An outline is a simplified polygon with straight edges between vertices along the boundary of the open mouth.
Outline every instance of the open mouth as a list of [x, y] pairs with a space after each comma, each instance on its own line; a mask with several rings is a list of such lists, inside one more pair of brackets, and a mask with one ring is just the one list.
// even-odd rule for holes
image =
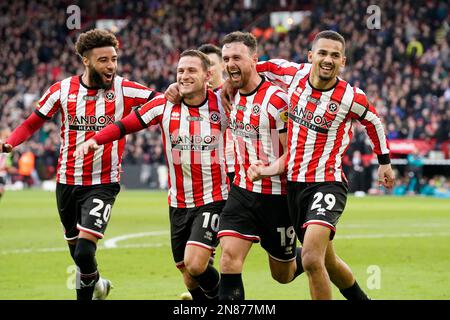
[[319, 67], [323, 70], [327, 72], [331, 72], [333, 69], [333, 67], [331, 66], [326, 66], [322, 65]]
[[114, 73], [103, 73], [103, 75], [104, 79], [108, 82], [111, 82], [114, 76]]
[[228, 70], [229, 75], [232, 80], [236, 80], [234, 81], [240, 80], [241, 76], [241, 74], [240, 70]]

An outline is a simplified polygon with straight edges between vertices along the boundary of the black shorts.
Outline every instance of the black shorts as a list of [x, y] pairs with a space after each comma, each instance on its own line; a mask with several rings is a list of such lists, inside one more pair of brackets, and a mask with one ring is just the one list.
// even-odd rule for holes
[[342, 182], [324, 182], [314, 183], [292, 182], [288, 181], [287, 185], [289, 212], [297, 234], [301, 242], [303, 242], [304, 234], [308, 225], [313, 224], [317, 224], [325, 226], [331, 229], [330, 240], [334, 238], [338, 221], [345, 207], [347, 198], [348, 188], [347, 184]]
[[229, 182], [230, 187], [232, 185], [233, 185], [234, 180], [235, 176], [235, 172], [228, 172], [227, 174]]
[[169, 207], [170, 224], [171, 232], [171, 243], [173, 258], [178, 268], [183, 268], [184, 255], [186, 245], [195, 245], [210, 250], [213, 255], [218, 244], [217, 235], [220, 215], [225, 204], [225, 201], [217, 201], [199, 207], [189, 208], [181, 208]]
[[77, 238], [80, 230], [93, 235], [98, 238], [103, 238], [111, 213], [112, 207], [116, 197], [120, 190], [120, 184], [116, 183], [87, 186], [69, 185], [57, 183], [56, 190], [56, 200], [61, 222], [63, 226], [66, 240], [73, 240]]
[[4, 186], [6, 183], [5, 178], [1, 176], [0, 177], [0, 186]]
[[270, 256], [276, 260], [285, 262], [295, 259], [296, 236], [288, 212], [287, 199], [285, 195], [275, 195], [255, 193], [239, 187], [233, 184], [230, 191], [225, 207], [221, 215], [218, 237], [227, 236], [232, 236], [255, 242], [261, 242], [261, 246], [267, 251]]

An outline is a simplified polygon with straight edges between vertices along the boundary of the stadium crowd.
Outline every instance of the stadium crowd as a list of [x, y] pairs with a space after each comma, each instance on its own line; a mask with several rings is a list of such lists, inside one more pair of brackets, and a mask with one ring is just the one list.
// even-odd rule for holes
[[[377, 1], [381, 14], [380, 29], [369, 29], [367, 23], [369, 1], [308, 1], [299, 6], [296, 1], [208, 0], [201, 1], [187, 0], [154, 0], [126, 2], [117, 0], [108, 2], [78, 1], [83, 29], [92, 28], [97, 19], [125, 19], [128, 23], [116, 32], [121, 44], [118, 74], [161, 91], [175, 80], [175, 72], [179, 54], [184, 49], [197, 47], [203, 43], [219, 44], [222, 35], [235, 30], [248, 30], [258, 36], [260, 59], [282, 58], [296, 62], [306, 61], [311, 40], [319, 30], [331, 29], [342, 33], [347, 41], [347, 63], [341, 77], [365, 91], [384, 121], [389, 139], [421, 139], [432, 145], [431, 149], [442, 151], [445, 158], [449, 158], [447, 143], [450, 139], [450, 27], [449, 23], [450, 5], [445, 1]], [[32, 112], [38, 99], [51, 84], [72, 74], [81, 73], [82, 65], [74, 50], [74, 43], [79, 31], [67, 29], [66, 22], [68, 15], [65, 9], [74, 2], [53, 0], [44, 2], [34, 1], [0, 2], [0, 40], [3, 46], [0, 55], [0, 129], [14, 128]], [[59, 121], [50, 121], [28, 142], [22, 145], [13, 156], [12, 164], [16, 167], [23, 152], [31, 150], [36, 157], [36, 167], [40, 180], [54, 177], [59, 148]], [[124, 155], [124, 163], [159, 167], [164, 165], [159, 130], [155, 127], [145, 132], [130, 136]], [[361, 166], [363, 176], [371, 180], [370, 162], [371, 148], [361, 128], [356, 126], [353, 141], [347, 153], [346, 164], [350, 178], [358, 175]], [[281, 10], [310, 10], [310, 15], [289, 30], [270, 28], [260, 23], [274, 8]], [[155, 187], [163, 187], [156, 178], [148, 183]], [[370, 184], [355, 189], [369, 190]]]

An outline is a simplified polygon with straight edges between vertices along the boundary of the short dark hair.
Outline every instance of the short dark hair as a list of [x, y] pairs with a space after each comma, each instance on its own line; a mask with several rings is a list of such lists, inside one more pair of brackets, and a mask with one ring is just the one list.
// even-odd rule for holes
[[219, 56], [219, 58], [222, 58], [222, 53], [220, 48], [215, 45], [211, 44], [202, 44], [199, 48], [198, 46], [198, 51], [202, 52], [207, 55], [210, 54], [215, 54]]
[[203, 69], [206, 71], [208, 71], [211, 65], [211, 63], [209, 57], [204, 53], [198, 50], [190, 49], [183, 51], [180, 56], [180, 58], [187, 56], [196, 57], [197, 57], [201, 60]]
[[95, 48], [113, 46], [117, 51], [119, 43], [115, 35], [111, 32], [107, 30], [99, 29], [94, 29], [83, 33], [81, 33], [77, 40], [75, 45], [77, 54], [81, 57], [84, 57], [87, 52]]
[[328, 39], [340, 42], [341, 43], [343, 47], [343, 51], [345, 52], [345, 40], [343, 36], [337, 32], [335, 31], [329, 30], [326, 30], [319, 32], [315, 37], [312, 43], [312, 49], [316, 43], [321, 39]]
[[255, 53], [257, 49], [257, 41], [254, 35], [248, 32], [235, 31], [235, 32], [230, 33], [225, 36], [222, 41], [222, 45], [228, 44], [230, 43], [241, 42], [246, 46], [248, 47], [251, 53]]

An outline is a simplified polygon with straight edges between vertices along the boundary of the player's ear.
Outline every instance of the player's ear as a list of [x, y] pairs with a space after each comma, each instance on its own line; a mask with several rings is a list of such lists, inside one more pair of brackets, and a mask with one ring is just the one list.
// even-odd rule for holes
[[205, 78], [208, 83], [212, 78], [212, 74], [211, 70], [209, 70], [206, 72], [206, 76]]
[[313, 51], [309, 50], [308, 53], [308, 62], [311, 63], [312, 63]]
[[252, 59], [255, 64], [257, 64], [258, 60], [258, 56], [256, 51], [252, 56]]
[[88, 67], [90, 62], [90, 60], [88, 56], [86, 55], [85, 54], [82, 58], [82, 62], [85, 67]]
[[340, 66], [345, 67], [346, 61], [346, 56], [343, 56], [342, 61], [342, 65]]

